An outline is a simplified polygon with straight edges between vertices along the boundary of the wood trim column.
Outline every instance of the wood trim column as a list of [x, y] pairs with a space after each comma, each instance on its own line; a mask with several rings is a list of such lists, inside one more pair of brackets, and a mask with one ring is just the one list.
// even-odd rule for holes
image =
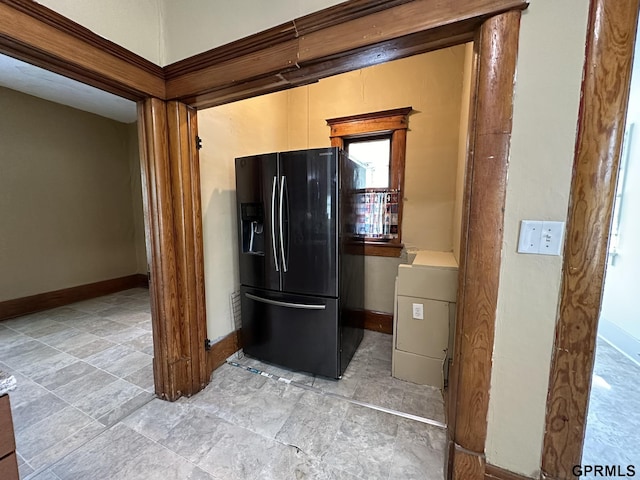
[[640, 0], [592, 0], [589, 20], [579, 119], [564, 252], [560, 305], [551, 367], [542, 462], [543, 478], [566, 479], [575, 478], [570, 470], [581, 462], [583, 443], [594, 360], [594, 355], [607, 255], [608, 242], [627, 107], [638, 14]]
[[169, 180], [166, 107], [164, 101], [154, 98], [150, 98], [138, 104], [138, 122], [142, 188], [145, 223], [145, 234], [151, 303], [154, 352], [154, 370], [155, 392], [161, 398], [167, 398], [165, 392], [169, 390], [171, 382], [167, 360], [170, 349], [168, 342], [168, 319], [177, 316], [177, 290], [175, 266], [171, 261], [174, 256], [174, 239], [171, 227], [173, 221], [172, 214], [170, 184]]
[[196, 146], [197, 126], [196, 110], [180, 102], [170, 101], [167, 105], [169, 145], [175, 228], [178, 289], [181, 319], [181, 327], [184, 333], [183, 342], [183, 351], [188, 352], [191, 388], [193, 394], [203, 388], [207, 384], [206, 360], [205, 356], [206, 322], [201, 211], [199, 158]]
[[156, 393], [159, 397], [172, 401], [184, 395], [192, 395], [205, 386], [207, 377], [204, 350], [206, 323], [204, 308], [204, 291], [200, 202], [199, 168], [193, 135], [196, 126], [193, 112], [182, 104], [151, 98], [139, 103], [139, 122], [143, 193], [145, 210], [147, 247], [150, 269], [150, 289], [153, 309], [154, 367]]
[[475, 42], [476, 53], [478, 60], [475, 114], [475, 128], [472, 133], [470, 158], [467, 214], [468, 222], [466, 226], [467, 237], [461, 281], [464, 293], [458, 306], [457, 337], [458, 341], [454, 359], [456, 384], [454, 403], [455, 414], [453, 460], [453, 478], [463, 480], [483, 480], [485, 471], [484, 453], [487, 429], [487, 419], [500, 269], [506, 184], [512, 122], [513, 95], [521, 11], [511, 11], [491, 18], [483, 23]]
[[[471, 80], [469, 104], [469, 113], [467, 139], [467, 156], [465, 170], [460, 239], [459, 265], [457, 301], [457, 305], [465, 305], [465, 291], [468, 233], [473, 172], [474, 147], [476, 126], [475, 113], [477, 107], [478, 87], [478, 43], [474, 44], [471, 68]], [[447, 395], [445, 403], [446, 411], [448, 445], [447, 454], [447, 470], [449, 474], [448, 479], [452, 478], [455, 443], [454, 439], [456, 426], [458, 381], [460, 374], [460, 365], [461, 337], [463, 321], [462, 317], [463, 309], [457, 307], [454, 338], [454, 347], [450, 369]]]

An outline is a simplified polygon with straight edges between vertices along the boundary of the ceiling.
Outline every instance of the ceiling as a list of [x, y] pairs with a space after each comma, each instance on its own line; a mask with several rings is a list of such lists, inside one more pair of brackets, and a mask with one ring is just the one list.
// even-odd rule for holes
[[105, 117], [124, 123], [131, 123], [136, 121], [136, 103], [65, 77], [0, 54], [0, 86], [4, 87]]

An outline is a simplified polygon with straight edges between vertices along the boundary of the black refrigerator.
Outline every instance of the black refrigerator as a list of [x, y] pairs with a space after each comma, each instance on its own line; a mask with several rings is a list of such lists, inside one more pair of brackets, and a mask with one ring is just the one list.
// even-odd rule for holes
[[340, 378], [360, 343], [363, 333], [364, 273], [363, 241], [354, 234], [355, 217], [355, 192], [364, 179], [364, 170], [336, 147], [298, 151], [273, 153], [235, 159], [238, 220], [239, 264], [241, 291], [242, 335], [244, 354], [270, 363], [331, 378]]

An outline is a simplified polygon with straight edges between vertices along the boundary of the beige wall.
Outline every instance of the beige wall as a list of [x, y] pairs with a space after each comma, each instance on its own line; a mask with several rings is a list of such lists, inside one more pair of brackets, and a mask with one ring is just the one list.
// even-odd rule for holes
[[0, 165], [0, 272], [0, 301], [133, 274], [138, 271], [135, 241], [136, 235], [133, 215], [128, 126], [121, 123], [0, 87]]
[[253, 154], [286, 150], [286, 112], [287, 92], [282, 92], [198, 112], [199, 135], [203, 140], [203, 147], [200, 151], [201, 185], [203, 224], [207, 321], [208, 338], [213, 340], [227, 334], [234, 329], [230, 307], [230, 295], [239, 288], [239, 278], [237, 258], [237, 237], [234, 158]]
[[513, 127], [505, 213], [504, 237], [491, 386], [486, 453], [488, 462], [522, 474], [537, 476], [540, 464], [551, 354], [558, 305], [562, 257], [516, 254], [519, 223], [521, 219], [566, 220], [575, 140], [584, 52], [588, 3], [582, 0], [534, 0], [522, 19], [514, 105]]
[[144, 212], [143, 205], [141, 174], [138, 134], [138, 127], [137, 123], [127, 124], [127, 140], [132, 201], [131, 205], [132, 209], [134, 226], [134, 240], [136, 256], [137, 273], [146, 274], [148, 270], [145, 237]]
[[460, 263], [460, 247], [463, 207], [467, 153], [467, 143], [468, 139], [471, 89], [473, 60], [474, 58], [474, 50], [473, 43], [468, 43], [465, 47], [464, 72], [463, 79], [461, 109], [460, 107], [460, 121], [458, 143], [458, 154], [456, 174], [456, 184], [453, 220], [453, 252], [456, 262]]

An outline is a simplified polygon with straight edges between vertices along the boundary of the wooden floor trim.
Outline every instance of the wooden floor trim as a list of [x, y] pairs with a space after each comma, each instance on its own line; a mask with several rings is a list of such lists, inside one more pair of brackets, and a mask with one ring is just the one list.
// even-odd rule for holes
[[0, 321], [19, 316], [54, 308], [89, 299], [137, 287], [148, 287], [148, 280], [145, 274], [135, 274], [127, 276], [92, 283], [48, 292], [0, 302]]
[[485, 470], [485, 480], [531, 480], [531, 478], [511, 472], [495, 466], [487, 464]]
[[453, 463], [452, 480], [485, 480], [485, 472], [486, 462], [484, 454], [480, 454], [467, 450], [456, 443], [453, 453]]
[[227, 358], [235, 353], [242, 348], [241, 328], [230, 333], [216, 343], [212, 344], [206, 354], [207, 356], [207, 370], [211, 373], [219, 367], [224, 364]]
[[387, 313], [369, 310], [365, 310], [364, 315], [364, 329], [370, 330], [387, 334], [393, 334], [393, 315]]

